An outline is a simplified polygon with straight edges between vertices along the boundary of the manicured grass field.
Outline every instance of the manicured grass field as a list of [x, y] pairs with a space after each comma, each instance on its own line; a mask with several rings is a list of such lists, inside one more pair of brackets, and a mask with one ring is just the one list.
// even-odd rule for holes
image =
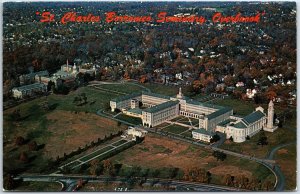
[[129, 116], [124, 114], [121, 114], [116, 117], [115, 118], [125, 121], [126, 121], [135, 125], [139, 125], [142, 124], [142, 120], [140, 118], [132, 117]]
[[122, 84], [109, 84], [101, 85], [97, 86], [97, 87], [109, 90], [125, 93], [130, 93], [137, 92], [145, 90], [145, 89], [137, 85], [135, 85], [128, 83], [130, 84], [124, 83]]
[[82, 158], [80, 160], [84, 162], [89, 160], [94, 157], [100, 154], [110, 150], [114, 147], [111, 146], [106, 146], [108, 147], [105, 147], [97, 151]]
[[173, 124], [175, 125], [171, 125], [167, 127], [162, 129], [163, 131], [172, 133], [177, 134], [179, 134], [189, 129], [186, 127], [181, 126], [177, 125]]
[[225, 98], [227, 99], [216, 99], [211, 102], [210, 103], [218, 105], [232, 107], [233, 109], [234, 114], [241, 115], [247, 115], [254, 111], [257, 106], [259, 106], [260, 105], [256, 105], [252, 102], [247, 101], [243, 101], [238, 99]]
[[121, 140], [117, 142], [112, 144], [114, 146], [118, 146], [123, 144], [128, 141], [124, 140]]

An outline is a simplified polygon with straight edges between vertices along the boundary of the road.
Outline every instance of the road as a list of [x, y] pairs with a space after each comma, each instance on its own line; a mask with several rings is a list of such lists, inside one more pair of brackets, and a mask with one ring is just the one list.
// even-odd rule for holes
[[[63, 186], [61, 191], [72, 191], [76, 188], [78, 180], [83, 180], [88, 182], [115, 183], [126, 183], [128, 180], [128, 178], [120, 177], [113, 177], [97, 176], [99, 177], [91, 176], [77, 176], [55, 175], [21, 175], [16, 179], [22, 179], [23, 181], [48, 182], [60, 182]], [[154, 179], [150, 178], [145, 180], [144, 185], [161, 186], [167, 186], [175, 188], [188, 188], [188, 190], [199, 191], [215, 191], [219, 192], [226, 191], [246, 191], [238, 189], [229, 187], [207, 184], [199, 183], [184, 181], [180, 181], [165, 179]], [[142, 177], [134, 177], [134, 179], [145, 179]]]
[[[283, 191], [285, 187], [285, 177], [281, 170], [280, 171], [280, 167], [276, 164], [275, 165], [273, 168], [276, 173], [278, 177], [278, 181], [276, 189], [280, 190], [278, 191]], [[267, 157], [267, 159], [274, 159], [274, 156], [277, 151], [282, 148], [296, 143], [297, 142], [292, 142], [290, 143], [282, 144], [275, 147], [270, 151]]]

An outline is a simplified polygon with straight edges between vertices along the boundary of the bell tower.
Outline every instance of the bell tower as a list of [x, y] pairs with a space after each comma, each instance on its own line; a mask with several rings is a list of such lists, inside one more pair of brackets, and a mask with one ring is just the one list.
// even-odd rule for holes
[[268, 107], [268, 113], [267, 124], [267, 128], [273, 128], [274, 114], [274, 104], [272, 100], [270, 100]]
[[267, 123], [265, 127], [264, 128], [265, 131], [273, 132], [279, 127], [275, 126], [274, 127], [273, 121], [274, 123], [274, 105], [273, 100], [270, 100], [268, 107]]

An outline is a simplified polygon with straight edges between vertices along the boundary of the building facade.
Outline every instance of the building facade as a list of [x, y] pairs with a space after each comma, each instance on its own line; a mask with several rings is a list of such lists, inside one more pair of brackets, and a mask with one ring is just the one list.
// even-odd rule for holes
[[12, 89], [12, 91], [13, 97], [18, 98], [18, 99], [23, 98], [27, 96], [32, 96], [38, 93], [42, 93], [47, 92], [47, 86], [45, 84], [39, 83], [33, 83], [35, 84], [25, 85], [20, 87], [16, 87]]
[[[199, 129], [192, 132], [193, 137], [202, 141], [209, 141], [209, 136], [217, 132], [225, 133], [227, 138], [232, 137], [234, 142], [242, 142], [246, 140], [247, 136], [251, 137], [263, 129], [270, 129], [266, 131], [272, 131], [271, 129], [275, 129], [273, 125], [274, 106], [271, 101], [269, 105], [268, 116], [264, 113], [264, 109], [261, 107], [256, 108], [256, 110], [250, 114], [244, 117], [233, 116], [233, 109], [229, 107], [220, 106], [207, 103], [202, 103], [188, 98], [183, 95], [180, 87], [178, 94], [174, 97], [170, 97], [144, 91], [123, 96], [121, 96], [110, 101], [111, 112], [118, 110], [130, 116], [141, 118], [143, 126], [150, 127], [154, 127], [159, 125], [178, 116], [190, 117], [199, 120]], [[272, 122], [267, 124], [267, 120]], [[140, 108], [141, 105], [144, 108]]]

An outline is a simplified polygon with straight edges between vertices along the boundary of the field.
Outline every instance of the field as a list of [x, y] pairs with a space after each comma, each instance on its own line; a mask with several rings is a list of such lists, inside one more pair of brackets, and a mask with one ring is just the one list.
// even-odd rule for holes
[[[19, 105], [18, 106], [4, 111], [3, 119], [4, 147], [4, 158], [6, 159], [4, 163], [4, 171], [14, 172], [17, 168], [17, 172], [27, 170], [30, 172], [39, 172], [46, 167], [48, 159], [63, 155], [77, 149], [80, 145], [82, 147], [94, 140], [98, 138], [102, 138], [118, 131], [126, 129], [127, 127], [119, 124], [115, 121], [101, 117], [95, 114], [96, 110], [103, 108], [104, 110], [109, 104], [109, 100], [117, 95], [113, 94], [109, 95], [105, 92], [86, 87], [71, 92], [67, 95], [51, 95], [33, 100]], [[87, 103], [83, 105], [79, 106], [73, 103], [74, 97], [85, 92], [87, 99]], [[39, 147], [38, 151], [29, 151], [27, 143], [35, 140]], [[19, 157], [22, 152], [26, 152], [29, 158], [29, 162], [25, 164], [19, 161]], [[15, 137], [22, 136], [25, 140], [25, 145], [19, 146], [15, 146]], [[16, 116], [12, 113], [19, 108], [21, 116]], [[46, 110], [41, 103], [48, 102], [49, 106]]]
[[49, 182], [23, 182], [18, 185], [14, 191], [29, 192], [38, 192], [36, 191], [43, 192], [57, 192], [61, 191], [62, 187], [63, 186], [59, 183]]
[[286, 181], [286, 185], [285, 190], [290, 191], [295, 191], [297, 183], [296, 180], [297, 164], [296, 157], [297, 159], [296, 144], [294, 144], [289, 146], [288, 146], [278, 150], [275, 156], [275, 159], [282, 171], [285, 176]]
[[275, 179], [272, 173], [264, 167], [254, 162], [230, 156], [227, 156], [226, 161], [218, 161], [213, 157], [211, 152], [198, 147], [196, 147], [186, 143], [170, 139], [152, 134], [148, 134], [143, 142], [111, 158], [111, 160], [120, 163], [124, 166], [130, 167], [135, 166], [139, 166], [143, 169], [149, 168], [150, 169], [158, 169], [162, 173], [166, 173], [168, 168], [179, 168], [181, 175], [187, 170], [194, 167], [202, 168], [210, 171], [213, 176], [212, 182], [216, 184], [221, 184], [223, 175], [230, 174], [234, 176], [239, 176], [243, 175], [250, 178], [255, 177], [259, 179], [263, 178], [263, 180], [269, 179], [273, 181]]

